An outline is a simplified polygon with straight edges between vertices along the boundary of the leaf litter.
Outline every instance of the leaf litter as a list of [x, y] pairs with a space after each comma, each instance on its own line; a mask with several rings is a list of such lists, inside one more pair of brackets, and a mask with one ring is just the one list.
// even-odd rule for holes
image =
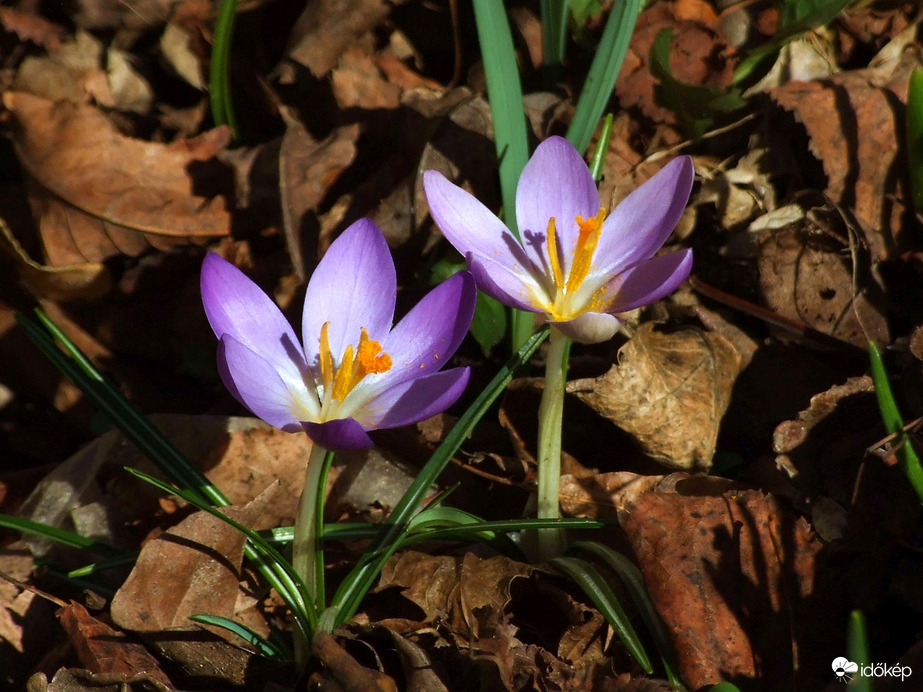
[[[471, 16], [453, 3], [358, 1], [242, 4], [230, 75], [243, 134], [240, 143], [208, 120], [206, 81], [215, 6], [199, 1], [134, 3], [82, 0], [69, 16], [39, 13], [30, 4], [0, 10], [0, 39], [15, 50], [4, 65], [2, 122], [7, 136], [0, 227], [7, 281], [0, 285], [0, 441], [0, 511], [40, 520], [140, 554], [134, 566], [100, 573], [94, 583], [108, 598], [88, 612], [88, 596], [34, 560], [68, 568], [86, 565], [93, 556], [3, 531], [0, 571], [70, 602], [59, 613], [30, 590], [0, 582], [0, 690], [297, 689], [291, 670], [259, 662], [241, 640], [187, 620], [197, 611], [234, 618], [262, 632], [291, 627], [280, 602], [241, 561], [242, 538], [223, 523], [126, 478], [122, 465], [154, 470], [30, 345], [11, 315], [39, 303], [130, 396], [177, 445], [229, 497], [239, 518], [259, 528], [291, 524], [311, 443], [246, 418], [217, 382], [213, 340], [198, 304], [198, 266], [207, 247], [243, 268], [287, 310], [300, 304], [305, 280], [338, 232], [365, 214], [382, 226], [397, 261], [400, 312], [426, 290], [439, 261], [456, 261], [429, 219], [419, 173], [436, 168], [497, 210], [493, 132]], [[911, 207], [902, 133], [909, 73], [921, 64], [913, 2], [870, 3], [790, 42], [754, 81], [740, 112], [711, 112], [706, 137], [690, 142], [688, 114], [675, 112], [670, 92], [720, 95], [747, 54], [779, 33], [780, 13], [768, 3], [648, 2], [609, 106], [616, 115], [600, 192], [610, 209], [682, 149], [694, 155], [698, 184], [674, 239], [697, 253], [692, 287], [627, 319], [631, 337], [573, 350], [565, 416], [561, 505], [566, 515], [614, 521], [590, 536], [632, 558], [669, 636], [679, 675], [691, 689], [731, 679], [745, 689], [818, 689], [832, 682], [828, 661], [844, 652], [848, 610], [863, 608], [883, 661], [914, 655], [923, 609], [918, 579], [919, 504], [909, 490], [880, 424], [863, 350], [869, 338], [886, 347], [908, 421], [923, 413], [923, 375], [911, 336], [923, 326], [918, 218]], [[586, 596], [551, 570], [476, 546], [432, 542], [396, 553], [354, 620], [316, 643], [311, 683], [319, 689], [498, 690], [667, 690], [664, 680], [641, 673]], [[534, 478], [538, 367], [524, 372], [461, 449], [431, 495], [455, 486], [449, 502], [488, 519], [509, 519], [526, 513]], [[328, 520], [382, 521], [460, 412], [461, 407], [411, 430], [380, 433], [375, 452], [340, 459], [329, 478]], [[583, 47], [597, 41], [606, 13], [589, 6], [579, 20], [559, 84], [540, 92], [541, 34], [535, 7], [517, 2], [511, 9], [533, 138], [564, 132], [585, 74]], [[502, 363], [505, 339], [485, 351], [480, 339], [462, 347], [458, 362], [474, 366], [473, 393]], [[331, 576], [350, 566], [364, 542], [348, 540], [327, 553]], [[654, 50], [663, 30], [673, 31], [666, 68]], [[614, 577], [610, 582], [634, 620], [638, 616]]]

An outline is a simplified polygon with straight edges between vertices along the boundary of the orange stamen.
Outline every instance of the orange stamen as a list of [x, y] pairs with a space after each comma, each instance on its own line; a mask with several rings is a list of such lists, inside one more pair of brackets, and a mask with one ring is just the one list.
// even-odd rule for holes
[[382, 352], [382, 347], [380, 343], [369, 338], [366, 328], [361, 328], [358, 348], [351, 345], [347, 346], [338, 367], [335, 367], [329, 345], [328, 322], [323, 325], [321, 331], [319, 361], [322, 382], [324, 386], [325, 395], [342, 402], [346, 397], [366, 375], [386, 372], [392, 368], [392, 358], [386, 353]]
[[547, 230], [547, 245], [550, 265], [552, 270], [553, 280], [556, 288], [559, 289], [564, 285], [564, 280], [562, 268], [560, 262], [557, 245], [556, 230], [556, 222], [554, 217], [549, 219]]
[[608, 213], [605, 208], [600, 208], [596, 216], [590, 219], [585, 219], [581, 216], [576, 217], [579, 229], [573, 260], [565, 287], [566, 293], [572, 293], [579, 288], [587, 276], [592, 265], [592, 261], [601, 233], [602, 226]]
[[332, 355], [330, 351], [328, 329], [329, 331], [329, 321], [324, 323], [321, 329], [319, 351], [319, 362], [321, 374], [321, 378], [325, 391], [328, 391], [333, 382], [334, 374], [334, 368]]

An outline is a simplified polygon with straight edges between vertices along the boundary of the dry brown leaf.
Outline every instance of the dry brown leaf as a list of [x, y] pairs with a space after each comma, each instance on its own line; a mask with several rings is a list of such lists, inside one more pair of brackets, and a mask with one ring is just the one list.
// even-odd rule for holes
[[718, 495], [651, 493], [643, 496], [620, 520], [643, 572], [647, 589], [672, 638], [680, 676], [694, 689], [724, 680], [751, 681], [768, 689], [819, 689], [830, 680], [829, 661], [841, 653], [836, 650], [838, 639], [831, 636], [828, 623], [840, 621], [842, 602], [827, 584], [819, 594], [818, 555], [821, 547], [806, 523], [770, 497], [754, 491], [733, 491]]
[[483, 559], [466, 552], [463, 557], [433, 556], [413, 551], [405, 551], [391, 559], [384, 567], [376, 591], [392, 587], [399, 587], [403, 596], [420, 607], [430, 622], [439, 620], [448, 622], [455, 630], [475, 637], [492, 636], [504, 618], [503, 610], [510, 600], [510, 585], [513, 580], [531, 575], [535, 568], [500, 556]]
[[[24, 590], [4, 579], [0, 579], [0, 641], [5, 641], [19, 652], [23, 652], [23, 629], [22, 620], [36, 596], [32, 591]], [[30, 552], [25, 547], [0, 549], [0, 573], [21, 582], [26, 580], [32, 572], [34, 561]]]
[[121, 674], [99, 674], [79, 668], [61, 668], [55, 674], [49, 683], [44, 673], [37, 673], [30, 678], [27, 684], [27, 692], [175, 692], [173, 685], [165, 685], [148, 674], [129, 676]]
[[0, 249], [13, 259], [21, 280], [36, 297], [42, 299], [72, 301], [92, 301], [106, 294], [112, 286], [111, 277], [104, 264], [96, 262], [54, 267], [42, 265], [30, 258], [14, 236], [4, 220], [0, 218]]
[[308, 212], [315, 210], [338, 177], [354, 161], [359, 130], [357, 125], [339, 128], [322, 141], [315, 141], [300, 123], [290, 122], [281, 143], [279, 155], [279, 193], [281, 202], [283, 225], [287, 245], [293, 266], [300, 279], [305, 282], [307, 275], [303, 250], [307, 237], [309, 221], [317, 219], [307, 217]]
[[763, 231], [759, 235], [759, 254], [758, 259], [760, 287], [768, 307], [785, 317], [798, 321], [816, 330], [865, 349], [870, 339], [880, 344], [890, 344], [887, 321], [883, 311], [873, 303], [868, 292], [856, 292], [848, 249], [835, 235], [823, 232], [818, 224], [810, 219], [778, 230]]
[[60, 266], [100, 261], [119, 253], [136, 255], [148, 248], [148, 241], [158, 246], [229, 234], [230, 218], [222, 198], [198, 196], [194, 191], [200, 181], [195, 169], [208, 169], [214, 184], [213, 171], [208, 165], [229, 140], [229, 130], [220, 127], [194, 139], [179, 141], [168, 145], [132, 139], [117, 132], [107, 118], [93, 106], [49, 101], [24, 92], [6, 92], [3, 98], [14, 119], [13, 140], [17, 155], [31, 182], [30, 197], [50, 266]]
[[729, 342], [720, 335], [691, 328], [669, 331], [658, 330], [653, 323], [644, 323], [619, 353], [618, 363], [601, 377], [576, 380], [568, 384], [567, 391], [636, 438], [646, 453], [672, 468], [688, 470], [707, 470], [711, 464], [721, 420], [728, 406], [732, 387], [739, 371], [740, 356]]
[[309, 3], [293, 27], [288, 52], [289, 58], [309, 68], [315, 77], [322, 78], [337, 65], [341, 55], [361, 36], [375, 27], [388, 15], [392, 6], [401, 3], [382, 0], [321, 0]]
[[12, 86], [12, 91], [25, 91], [52, 101], [65, 100], [75, 103], [86, 103], [92, 101], [104, 107], [114, 107], [114, 100], [104, 66], [104, 47], [101, 41], [86, 31], [78, 30], [73, 37], [61, 45], [60, 49], [49, 55], [28, 57], [18, 66]]
[[57, 616], [66, 632], [82, 666], [95, 674], [120, 675], [129, 678], [145, 674], [151, 679], [159, 682], [168, 688], [172, 687], [170, 681], [161, 669], [156, 659], [141, 645], [132, 641], [122, 632], [115, 630], [91, 615], [83, 605], [72, 602], [58, 611]]
[[642, 495], [655, 490], [665, 476], [640, 475], [630, 471], [602, 473], [580, 478], [567, 474], [561, 476], [559, 495], [562, 511], [569, 516], [598, 519], [607, 518], [615, 518]]
[[[244, 535], [226, 523], [208, 513], [199, 511], [144, 546], [130, 575], [114, 597], [111, 606], [112, 620], [122, 629], [148, 634], [165, 655], [184, 669], [200, 676], [219, 677], [239, 685], [243, 680], [248, 656], [237, 647], [241, 642], [222, 629], [214, 628], [214, 632], [233, 641], [234, 646], [223, 646], [215, 640], [169, 636], [167, 632], [198, 632], [201, 627], [189, 621], [189, 615], [206, 614], [235, 619], [267, 637], [268, 626], [250, 599], [240, 599], [240, 570], [245, 542]], [[251, 528], [264, 529], [275, 526], [272, 508], [279, 486], [274, 483], [256, 498], [242, 507], [224, 509], [228, 516]], [[239, 612], [238, 602], [250, 606]]]
[[890, 60], [866, 69], [840, 73], [828, 79], [808, 82], [791, 82], [771, 91], [770, 95], [781, 107], [796, 114], [811, 139], [811, 152], [821, 161], [828, 180], [826, 193], [835, 201], [853, 210], [875, 258], [886, 259], [901, 248], [907, 209], [904, 188], [904, 156], [901, 146], [907, 85], [911, 71], [923, 63], [919, 47], [902, 51], [899, 60]]
[[358, 108], [368, 110], [393, 110], [399, 106], [402, 88], [384, 77], [378, 68], [378, 62], [362, 48], [353, 48], [342, 54], [337, 67], [332, 70], [331, 81], [334, 98], [341, 109]]
[[51, 22], [38, 15], [26, 12], [10, 7], [0, 7], [0, 24], [6, 30], [16, 34], [21, 41], [30, 41], [50, 51], [58, 50], [62, 44], [66, 35], [65, 29], [59, 25]]

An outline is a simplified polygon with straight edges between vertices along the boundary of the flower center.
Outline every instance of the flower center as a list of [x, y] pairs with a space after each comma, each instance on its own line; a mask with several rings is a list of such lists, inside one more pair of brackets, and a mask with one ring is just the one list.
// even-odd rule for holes
[[556, 230], [556, 221], [554, 217], [549, 219], [547, 230], [547, 245], [555, 292], [553, 303], [549, 312], [554, 319], [561, 320], [568, 318], [569, 300], [581, 287], [589, 272], [604, 222], [608, 214], [606, 208], [600, 208], [595, 217], [585, 219], [581, 216], [575, 217], [579, 228], [578, 235], [569, 271], [565, 278], [559, 255]]
[[348, 395], [368, 374], [388, 372], [392, 366], [392, 359], [388, 354], [383, 352], [381, 344], [369, 337], [366, 327], [361, 328], [358, 346], [347, 345], [338, 366], [334, 362], [333, 355], [330, 350], [328, 331], [329, 321], [324, 323], [321, 330], [319, 350], [320, 371], [323, 388], [323, 408], [326, 413], [332, 399], [342, 403]]

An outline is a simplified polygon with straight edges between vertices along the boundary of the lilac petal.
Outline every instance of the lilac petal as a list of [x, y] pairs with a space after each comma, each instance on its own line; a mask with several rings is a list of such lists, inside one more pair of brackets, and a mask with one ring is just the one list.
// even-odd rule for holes
[[383, 341], [391, 326], [396, 298], [396, 274], [388, 246], [379, 228], [370, 219], [360, 219], [347, 228], [331, 245], [318, 265], [308, 284], [305, 299], [302, 330], [305, 354], [310, 364], [317, 365], [321, 328], [326, 322], [330, 323], [328, 329], [329, 346], [335, 362], [339, 361], [348, 344], [357, 345], [363, 326], [373, 340]]
[[292, 387], [303, 381], [308, 373], [303, 352], [293, 329], [276, 305], [258, 286], [233, 265], [214, 253], [208, 253], [203, 261], [200, 282], [203, 305], [209, 322], [218, 339], [228, 335], [270, 363], [278, 376]]
[[431, 214], [436, 224], [452, 245], [463, 255], [472, 254], [477, 257], [490, 259], [518, 275], [531, 270], [531, 263], [522, 247], [501, 221], [479, 201], [463, 189], [447, 180], [440, 172], [429, 170], [424, 173], [424, 187]]
[[620, 320], [612, 315], [604, 313], [587, 312], [570, 321], [553, 323], [558, 330], [574, 341], [585, 344], [601, 343], [612, 338], [618, 330]]
[[340, 451], [349, 451], [369, 448], [375, 445], [359, 422], [352, 418], [342, 418], [320, 423], [307, 421], [302, 424], [305, 431], [314, 443], [329, 450]]
[[626, 312], [657, 301], [675, 290], [688, 276], [692, 268], [693, 254], [691, 249], [684, 249], [642, 262], [622, 273], [606, 286], [598, 299], [604, 306], [605, 312], [618, 313]]
[[295, 398], [273, 365], [229, 334], [223, 334], [218, 349], [218, 368], [221, 379], [230, 392], [247, 408], [257, 416], [271, 425], [288, 432], [297, 432], [302, 428], [299, 419], [295, 412], [298, 407]]
[[545, 312], [544, 302], [548, 302], [544, 292], [529, 275], [515, 273], [501, 264], [485, 258], [469, 254], [467, 260], [471, 272], [479, 289], [505, 305], [531, 312]]
[[417, 378], [439, 370], [455, 352], [467, 333], [473, 317], [476, 299], [475, 281], [469, 272], [463, 271], [454, 275], [430, 291], [394, 328], [383, 344], [384, 351], [391, 356], [393, 365], [386, 378], [381, 378], [386, 386], [390, 386], [411, 378]]
[[[565, 139], [555, 136], [544, 140], [537, 148], [521, 174], [516, 193], [516, 220], [528, 254], [538, 266], [547, 266], [547, 248], [545, 244], [549, 219], [555, 217], [558, 242], [563, 261], [562, 268], [567, 272], [576, 242], [578, 228], [575, 217], [589, 218], [596, 215], [600, 207], [598, 191], [587, 165], [572, 144]], [[542, 239], [541, 245], [529, 239]]]
[[403, 382], [386, 390], [366, 406], [361, 413], [362, 422], [370, 429], [399, 427], [420, 421], [442, 412], [455, 403], [463, 392], [470, 378], [470, 367], [456, 368]]
[[687, 204], [693, 181], [694, 169], [691, 158], [686, 155], [673, 160], [624, 199], [605, 221], [593, 262], [593, 274], [610, 277], [627, 267], [652, 257], [666, 241], [678, 222]]

